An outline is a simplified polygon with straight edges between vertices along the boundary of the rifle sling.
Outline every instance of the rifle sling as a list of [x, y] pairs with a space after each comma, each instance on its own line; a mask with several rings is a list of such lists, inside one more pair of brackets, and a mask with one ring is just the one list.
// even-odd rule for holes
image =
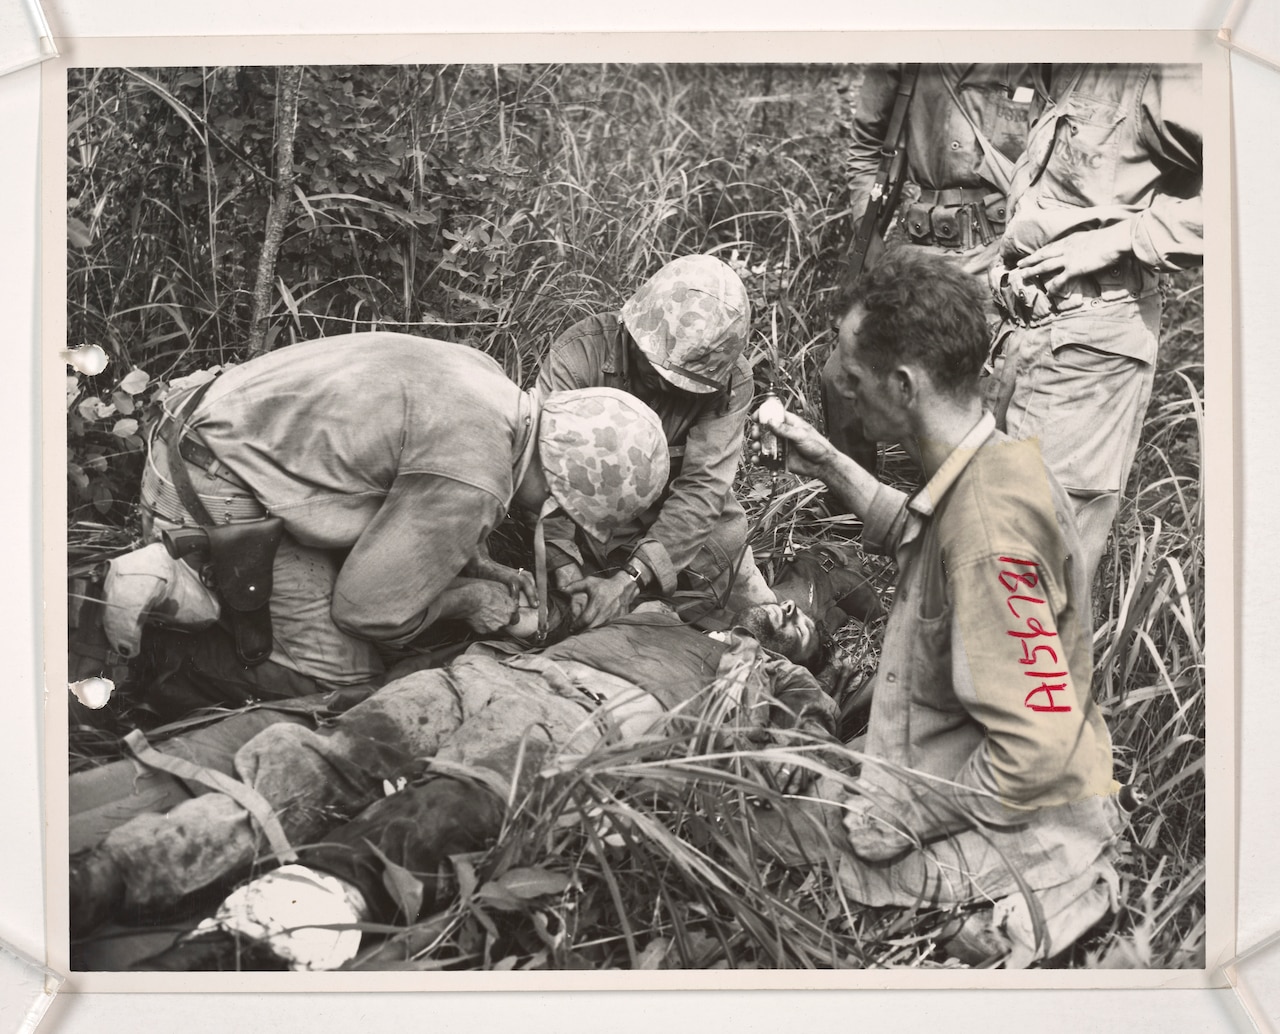
[[867, 208], [859, 221], [850, 257], [849, 277], [856, 280], [863, 270], [873, 234], [881, 233], [882, 213], [887, 209], [891, 215], [893, 205], [889, 199], [896, 199], [897, 189], [905, 172], [905, 163], [896, 160], [900, 152], [908, 110], [917, 83], [920, 65], [914, 63], [903, 66], [889, 124], [881, 149], [876, 179]]
[[964, 106], [955, 87], [945, 74], [940, 77], [954, 104], [971, 128], [983, 152], [985, 168], [989, 175], [991, 182], [1004, 196], [1008, 197], [1010, 191], [1014, 162], [996, 149], [987, 138], [981, 127]]

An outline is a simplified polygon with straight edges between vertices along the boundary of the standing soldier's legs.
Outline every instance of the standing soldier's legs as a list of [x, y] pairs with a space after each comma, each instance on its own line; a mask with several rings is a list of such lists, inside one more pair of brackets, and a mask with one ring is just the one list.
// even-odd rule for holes
[[1107, 306], [1103, 315], [1052, 320], [1035, 327], [1018, 327], [1009, 335], [997, 414], [1002, 427], [1015, 439], [1039, 438], [1043, 460], [1072, 499], [1089, 579], [1096, 573], [1137, 451], [1154, 379], [1154, 363], [1134, 356], [1154, 356], [1160, 316], [1160, 297], [1153, 295], [1133, 303]]

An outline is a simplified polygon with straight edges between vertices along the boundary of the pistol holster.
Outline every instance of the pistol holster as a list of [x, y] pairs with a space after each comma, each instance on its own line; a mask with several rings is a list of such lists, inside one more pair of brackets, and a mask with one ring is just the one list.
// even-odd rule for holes
[[[257, 521], [200, 527], [208, 557], [211, 576], [234, 635], [238, 659], [248, 667], [260, 664], [269, 658], [273, 643], [269, 603], [273, 585], [272, 574], [274, 558], [284, 531], [283, 518], [271, 517]], [[191, 528], [185, 528], [178, 534], [164, 532], [165, 543], [172, 555], [180, 556], [192, 551]]]

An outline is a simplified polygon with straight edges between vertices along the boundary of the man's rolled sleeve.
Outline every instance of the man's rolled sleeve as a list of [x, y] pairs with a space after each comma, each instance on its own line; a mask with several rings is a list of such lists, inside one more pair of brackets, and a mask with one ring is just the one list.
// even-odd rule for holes
[[869, 552], [885, 555], [895, 552], [908, 518], [907, 503], [909, 498], [907, 494], [882, 483], [877, 488], [866, 513], [861, 515], [863, 522], [863, 546]]
[[1192, 267], [1203, 263], [1203, 215], [1199, 188], [1202, 178], [1202, 138], [1203, 110], [1199, 70], [1193, 66], [1172, 65], [1154, 68], [1139, 97], [1140, 138], [1161, 174], [1162, 186], [1149, 207], [1138, 214], [1133, 235], [1134, 256], [1152, 268], [1170, 272]]
[[651, 572], [656, 583], [663, 592], [669, 594], [675, 591], [678, 573], [665, 546], [657, 538], [647, 537], [640, 540], [634, 547], [632, 556], [639, 559]]
[[839, 708], [810, 671], [782, 657], [771, 657], [766, 663], [765, 668], [776, 704], [771, 717], [771, 724], [778, 728], [793, 729], [813, 734], [822, 733], [834, 736]]
[[418, 473], [398, 475], [376, 515], [362, 532], [342, 566], [333, 589], [332, 615], [336, 625], [351, 635], [396, 646], [409, 642], [434, 622], [433, 603], [476, 552], [503, 514], [504, 503], [489, 492], [440, 475]]
[[1135, 257], [1147, 266], [1161, 271], [1172, 272], [1198, 266], [1203, 263], [1203, 223], [1202, 200], [1200, 196], [1184, 199], [1166, 195], [1157, 195], [1149, 208], [1139, 213], [1135, 219], [1132, 237], [1132, 246]]

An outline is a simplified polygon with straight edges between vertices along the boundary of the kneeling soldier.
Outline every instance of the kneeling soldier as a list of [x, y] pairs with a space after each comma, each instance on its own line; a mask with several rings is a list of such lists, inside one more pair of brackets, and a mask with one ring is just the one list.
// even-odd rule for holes
[[[483, 633], [509, 624], [524, 593], [532, 601], [540, 595], [531, 577], [489, 560], [484, 542], [512, 503], [540, 517], [561, 510], [590, 537], [601, 541], [655, 499], [666, 483], [668, 461], [661, 427], [654, 412], [626, 393], [600, 388], [547, 395], [518, 388], [489, 356], [466, 346], [390, 333], [366, 333], [289, 346], [233, 368], [215, 380], [167, 399], [167, 413], [153, 434], [142, 490], [145, 530], [158, 542], [114, 562], [107, 581], [106, 630], [115, 649], [134, 655], [147, 619], [188, 627], [209, 626], [221, 614], [222, 627], [160, 636], [160, 687], [153, 703], [169, 715], [202, 704], [290, 696], [376, 681], [385, 669], [381, 649], [405, 647], [442, 619], [456, 619]], [[216, 598], [178, 555], [196, 549], [216, 585]]]

